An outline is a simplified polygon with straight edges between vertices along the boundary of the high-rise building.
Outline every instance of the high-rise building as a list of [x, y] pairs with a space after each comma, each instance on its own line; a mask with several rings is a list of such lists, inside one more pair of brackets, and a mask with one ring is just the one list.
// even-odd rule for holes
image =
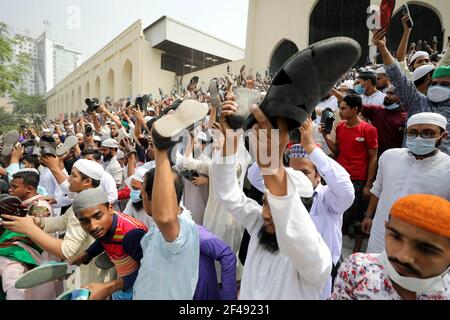
[[36, 80], [37, 52], [36, 42], [34, 38], [30, 34], [30, 30], [19, 30], [17, 28], [13, 34], [21, 36], [22, 40], [22, 44], [17, 46], [14, 48], [16, 56], [23, 53], [30, 55], [31, 61], [30, 72], [25, 74], [22, 79], [22, 83], [19, 90], [26, 92], [29, 95], [33, 95], [38, 93], [38, 85]]

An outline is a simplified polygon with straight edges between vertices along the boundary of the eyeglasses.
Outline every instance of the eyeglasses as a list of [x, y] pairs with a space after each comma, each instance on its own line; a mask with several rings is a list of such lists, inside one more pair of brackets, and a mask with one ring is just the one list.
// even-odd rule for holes
[[435, 138], [436, 134], [436, 132], [432, 130], [426, 130], [419, 132], [412, 130], [414, 131], [407, 132], [407, 137], [410, 138], [416, 138], [419, 136], [424, 139], [430, 139]]

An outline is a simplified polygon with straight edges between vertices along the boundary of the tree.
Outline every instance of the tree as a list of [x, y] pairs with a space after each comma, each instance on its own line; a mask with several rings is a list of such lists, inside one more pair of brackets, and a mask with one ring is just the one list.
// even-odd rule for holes
[[36, 125], [41, 125], [43, 120], [46, 115], [46, 101], [43, 95], [28, 95], [24, 92], [18, 92], [13, 95], [14, 114], [20, 119], [22, 119], [26, 122], [31, 121]]
[[22, 82], [23, 75], [30, 72], [31, 58], [29, 54], [23, 53], [18, 53], [15, 49], [21, 46], [24, 42], [23, 37], [16, 35], [13, 39], [10, 35], [8, 26], [4, 23], [0, 21], [0, 95], [2, 96], [6, 94], [13, 94], [18, 89]]

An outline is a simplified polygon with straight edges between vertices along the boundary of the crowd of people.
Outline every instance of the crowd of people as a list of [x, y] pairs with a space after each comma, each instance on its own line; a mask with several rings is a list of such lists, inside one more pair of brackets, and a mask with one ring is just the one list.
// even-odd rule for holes
[[[441, 55], [419, 50], [413, 45], [408, 48], [410, 30], [404, 17], [404, 34], [394, 59], [386, 45], [385, 30], [374, 31], [373, 40], [383, 61], [381, 65], [371, 64], [347, 72], [336, 79], [336, 83], [296, 129], [281, 115], [271, 118], [257, 104], [271, 93], [274, 75], [253, 75], [243, 67], [239, 75], [210, 80], [209, 89], [198, 85], [199, 79], [195, 76], [184, 90], [154, 99], [150, 96], [116, 100], [86, 99], [86, 110], [65, 119], [50, 119], [43, 128], [20, 127], [3, 135], [1, 154], [0, 207], [0, 260], [1, 296], [8, 300], [53, 299], [66, 290], [87, 288], [92, 300], [171, 299], [196, 300], [281, 299], [450, 299], [450, 293], [450, 143], [448, 139], [450, 112], [450, 49]], [[76, 267], [71, 275], [27, 289], [17, 288], [15, 284], [26, 272], [52, 261], [65, 261]], [[20, 199], [28, 215], [8, 214], [7, 194]], [[354, 239], [353, 255], [344, 258], [342, 250], [344, 235]], [[248, 114], [254, 119], [249, 138], [242, 134]], [[253, 148], [272, 155], [268, 164]], [[305, 72], [303, 81], [322, 76]], [[265, 133], [276, 128], [278, 135]], [[367, 249], [362, 245], [368, 237]]]

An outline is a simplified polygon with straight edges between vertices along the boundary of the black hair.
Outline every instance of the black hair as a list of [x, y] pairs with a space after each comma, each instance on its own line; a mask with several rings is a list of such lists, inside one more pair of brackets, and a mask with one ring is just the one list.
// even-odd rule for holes
[[425, 81], [429, 79], [428, 76], [429, 75], [431, 76], [433, 74], [434, 70], [431, 70], [430, 72], [425, 75], [421, 78], [416, 80], [414, 83], [416, 87], [422, 85], [422, 84], [426, 82]]
[[88, 155], [93, 155], [93, 156], [96, 161], [100, 161], [102, 156], [100, 152], [98, 150], [90, 148], [86, 148], [82, 153], [83, 158], [84, 157]]
[[377, 77], [375, 73], [373, 72], [361, 72], [358, 76], [357, 78], [364, 80], [364, 81], [369, 80], [374, 87], [376, 85]]
[[22, 159], [22, 161], [24, 160], [31, 164], [32, 164], [33, 168], [38, 169], [40, 165], [40, 163], [38, 155], [34, 154], [30, 155], [24, 155]]
[[80, 175], [81, 176], [83, 180], [90, 179], [92, 184], [93, 188], [96, 188], [100, 186], [100, 180], [97, 180], [93, 179], [90, 177], [84, 174], [83, 172], [79, 171]]
[[29, 171], [19, 171], [13, 175], [13, 179], [22, 179], [24, 185], [34, 187], [32, 188], [37, 189], [39, 184], [39, 176], [37, 173]]
[[350, 95], [346, 95], [343, 100], [350, 108], [355, 108], [355, 106], [358, 110], [358, 113], [360, 113], [362, 108], [362, 100], [361, 96], [353, 94], [348, 94]]
[[47, 142], [51, 144], [56, 144], [56, 143], [55, 139], [51, 136], [49, 136], [43, 135], [40, 139]]
[[[146, 192], [149, 199], [150, 201], [152, 198], [152, 193], [156, 169], [154, 168], [153, 168], [147, 172], [144, 177], [144, 181], [143, 183], [145, 192]], [[182, 177], [177, 170], [176, 170], [172, 168], [172, 172], [174, 176], [174, 185], [176, 193], [177, 198], [177, 202], [180, 203], [183, 194], [184, 188], [184, 181]]]

